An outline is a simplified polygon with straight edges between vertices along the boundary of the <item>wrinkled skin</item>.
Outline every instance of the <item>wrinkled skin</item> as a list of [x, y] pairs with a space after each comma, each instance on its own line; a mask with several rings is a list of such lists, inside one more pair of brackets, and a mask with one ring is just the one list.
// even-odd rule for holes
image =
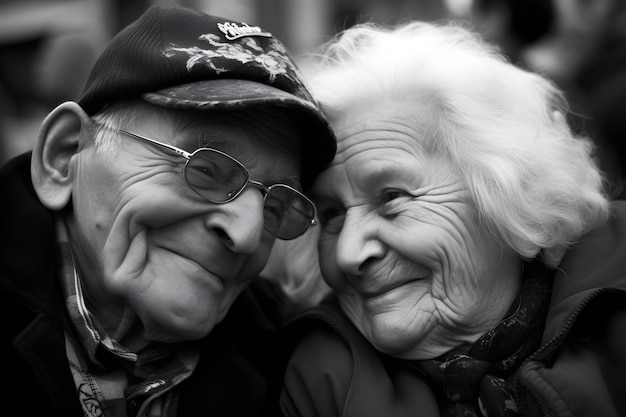
[[378, 350], [399, 358], [424, 359], [436, 357], [448, 351], [462, 351], [502, 318], [518, 291], [522, 262], [517, 254], [501, 245], [478, 224], [474, 207], [462, 178], [449, 159], [432, 153], [424, 144], [425, 135], [432, 131], [426, 109], [418, 120], [414, 103], [386, 103], [379, 106], [357, 106], [333, 123], [338, 136], [338, 152], [331, 166], [318, 177], [313, 192], [322, 225], [319, 247], [321, 269], [326, 281], [338, 295], [341, 306], [355, 325]]
[[[263, 229], [263, 196], [258, 188], [249, 185], [236, 200], [225, 204], [212, 204], [201, 198], [186, 185], [182, 173], [185, 159], [150, 144], [124, 137], [119, 152], [113, 157], [104, 157], [97, 152], [92, 139], [73, 157], [70, 167], [74, 180], [72, 194], [74, 211], [67, 221], [88, 307], [105, 325], [112, 336], [129, 347], [139, 348], [152, 341], [173, 342], [198, 339], [208, 334], [225, 315], [234, 300], [264, 266], [275, 238]], [[285, 118], [264, 114], [256, 117], [206, 113], [202, 118], [188, 116], [175, 124], [167, 121], [162, 109], [122, 128], [192, 152], [203, 145], [223, 150], [243, 163], [250, 170], [251, 178], [267, 185], [299, 177], [299, 153], [296, 128]]]

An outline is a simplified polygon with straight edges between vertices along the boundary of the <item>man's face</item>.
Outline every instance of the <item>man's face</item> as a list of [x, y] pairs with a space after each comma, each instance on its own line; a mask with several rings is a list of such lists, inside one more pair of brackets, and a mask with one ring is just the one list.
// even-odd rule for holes
[[[234, 300], [264, 266], [275, 238], [263, 228], [263, 195], [257, 187], [249, 186], [233, 201], [223, 204], [211, 204], [190, 189], [182, 175], [186, 159], [154, 145], [122, 136], [120, 150], [112, 157], [102, 156], [92, 144], [81, 151], [72, 165], [75, 181], [72, 195], [74, 212], [69, 221], [73, 247], [80, 274], [84, 277], [89, 308], [113, 328], [108, 329], [114, 337], [126, 334], [125, 321], [138, 315], [145, 330], [144, 339], [172, 342], [202, 338], [223, 318]], [[299, 175], [298, 132], [286, 118], [268, 114], [192, 113], [173, 120], [167, 110], [156, 109], [155, 113], [120, 128], [192, 152], [201, 147], [210, 147], [226, 152], [248, 168], [251, 179], [269, 185], [279, 182], [293, 184]]]

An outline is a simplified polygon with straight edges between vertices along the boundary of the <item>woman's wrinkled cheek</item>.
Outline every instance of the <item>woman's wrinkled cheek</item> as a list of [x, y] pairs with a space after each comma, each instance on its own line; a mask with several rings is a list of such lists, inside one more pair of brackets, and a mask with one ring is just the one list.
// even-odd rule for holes
[[319, 257], [320, 271], [325, 282], [334, 290], [341, 292], [345, 284], [344, 280], [342, 279], [343, 275], [336, 262], [335, 249], [335, 244], [328, 241], [322, 244], [320, 241], [319, 250]]

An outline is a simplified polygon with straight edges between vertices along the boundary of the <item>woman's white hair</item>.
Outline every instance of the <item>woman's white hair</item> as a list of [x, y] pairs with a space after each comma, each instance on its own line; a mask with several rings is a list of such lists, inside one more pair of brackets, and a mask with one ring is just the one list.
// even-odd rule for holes
[[566, 248], [587, 232], [605, 222], [609, 214], [609, 205], [604, 186], [604, 179], [594, 159], [594, 145], [588, 138], [574, 135], [564, 119], [568, 109], [563, 93], [551, 82], [540, 75], [518, 68], [507, 61], [494, 46], [485, 42], [476, 34], [458, 24], [439, 24], [412, 22], [392, 29], [365, 23], [347, 30], [322, 47], [321, 52], [302, 64], [308, 86], [332, 122], [358, 105], [382, 105], [396, 101], [415, 103], [416, 118], [423, 117], [424, 106], [429, 107], [431, 130], [424, 135], [427, 148], [451, 159], [465, 180], [477, 209], [480, 222], [496, 236], [526, 258], [541, 256], [548, 266], [557, 266]]

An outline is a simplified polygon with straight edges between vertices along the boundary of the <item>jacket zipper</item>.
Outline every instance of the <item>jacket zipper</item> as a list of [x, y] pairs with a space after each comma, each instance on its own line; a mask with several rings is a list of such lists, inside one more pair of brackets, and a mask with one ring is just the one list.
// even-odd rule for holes
[[[569, 333], [575, 322], [584, 309], [594, 298], [603, 293], [609, 293], [626, 294], [626, 291], [615, 287], [609, 287], [607, 288], [601, 288], [596, 290], [590, 294], [583, 300], [569, 317], [560, 331], [551, 339], [543, 345], [523, 362], [519, 368], [520, 370], [529, 362], [535, 360], [548, 350], [559, 346]], [[516, 384], [518, 388], [515, 392], [515, 399], [522, 415], [526, 415], [528, 408], [523, 400], [521, 392], [525, 389], [534, 398], [541, 409], [543, 416], [547, 417], [551, 416], [538, 395], [531, 388], [524, 386], [521, 380], [521, 371], [516, 378]]]

